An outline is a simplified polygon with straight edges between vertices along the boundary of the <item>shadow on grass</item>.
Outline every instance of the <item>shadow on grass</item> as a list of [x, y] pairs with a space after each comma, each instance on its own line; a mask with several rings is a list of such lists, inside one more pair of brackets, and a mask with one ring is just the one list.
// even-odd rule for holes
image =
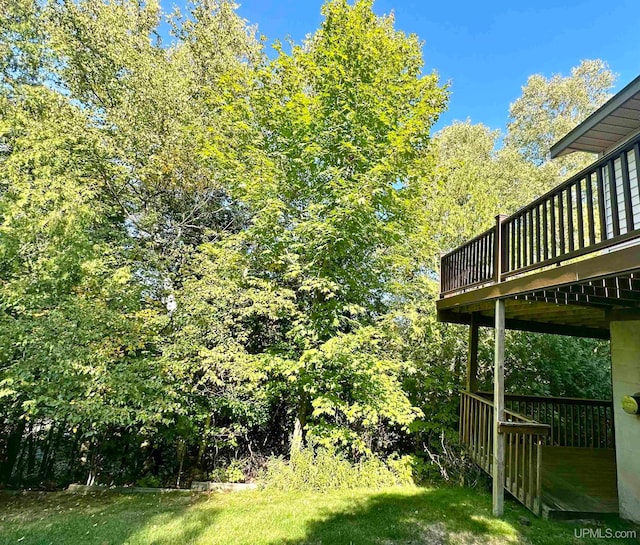
[[124, 544], [167, 545], [192, 543], [197, 541], [203, 529], [212, 524], [218, 510], [209, 508], [205, 511], [198, 509], [199, 505], [206, 501], [206, 496], [174, 495], [132, 495], [105, 493], [82, 496], [60, 493], [28, 494], [17, 496], [0, 495], [0, 529], [0, 544], [41, 545], [49, 544], [116, 545]]
[[[538, 519], [514, 501], [506, 501], [504, 520], [491, 516], [491, 494], [477, 489], [443, 487], [430, 489], [418, 488], [396, 488], [379, 491], [373, 490], [334, 491], [330, 493], [259, 491], [228, 495], [136, 495], [106, 494], [93, 497], [81, 497], [65, 494], [19, 497], [8, 501], [0, 496], [0, 544], [41, 545], [214, 545], [449, 545], [511, 544], [550, 545], [572, 543], [576, 545], [639, 543], [635, 540], [577, 539], [573, 530], [605, 523], [587, 522], [562, 523]], [[609, 521], [604, 528], [629, 529], [627, 524]], [[524, 516], [528, 525], [520, 523]]]
[[[576, 539], [574, 528], [599, 526], [617, 529], [630, 529], [629, 525], [621, 521], [605, 523], [593, 521], [556, 522], [544, 520], [536, 517], [514, 501], [506, 501], [504, 518], [498, 519], [491, 515], [491, 496], [483, 491], [462, 488], [444, 487], [435, 489], [418, 489], [412, 494], [401, 492], [383, 492], [353, 503], [350, 508], [335, 512], [324, 512], [315, 520], [307, 523], [305, 536], [301, 539], [273, 541], [270, 545], [443, 545], [515, 544], [550, 545], [573, 543], [582, 545], [608, 542], [602, 539]], [[615, 539], [616, 544], [638, 543], [637, 540]]]
[[508, 522], [492, 518], [485, 500], [479, 502], [478, 492], [459, 488], [441, 488], [437, 489], [418, 489], [412, 494], [385, 492], [372, 496], [362, 501], [355, 501], [351, 507], [340, 512], [324, 513], [322, 518], [309, 523], [305, 537], [301, 540], [278, 541], [278, 545], [328, 544], [335, 545], [427, 544], [434, 545], [453, 543], [518, 543], [520, 536], [516, 528]]

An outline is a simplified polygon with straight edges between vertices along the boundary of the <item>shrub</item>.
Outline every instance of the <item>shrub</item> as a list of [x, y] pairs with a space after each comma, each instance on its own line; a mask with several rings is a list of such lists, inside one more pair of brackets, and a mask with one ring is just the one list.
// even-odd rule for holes
[[140, 487], [153, 488], [160, 488], [162, 485], [161, 481], [159, 477], [152, 475], [148, 474], [137, 481], [136, 485]]
[[233, 459], [225, 466], [220, 466], [209, 473], [209, 479], [216, 482], [224, 482], [235, 483], [246, 482], [245, 468], [249, 465], [247, 460], [239, 460]]
[[378, 488], [397, 485], [412, 485], [412, 462], [409, 456], [400, 457], [396, 456], [389, 458], [386, 463], [379, 458], [369, 457], [354, 464], [333, 449], [321, 447], [307, 447], [293, 453], [288, 461], [280, 457], [270, 459], [262, 478], [262, 484], [267, 488], [283, 490], [310, 490], [325, 491], [337, 489], [368, 488]]

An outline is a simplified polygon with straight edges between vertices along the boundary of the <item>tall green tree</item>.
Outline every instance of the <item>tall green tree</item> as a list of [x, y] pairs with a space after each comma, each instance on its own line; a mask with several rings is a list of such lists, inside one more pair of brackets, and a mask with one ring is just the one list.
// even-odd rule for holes
[[[299, 441], [303, 431], [311, 431], [318, 439], [350, 445], [360, 452], [370, 449], [374, 429], [387, 424], [407, 425], [416, 413], [401, 391], [398, 372], [401, 363], [385, 356], [389, 349], [379, 323], [393, 299], [394, 287], [406, 265], [404, 240], [418, 228], [419, 218], [414, 214], [424, 193], [422, 177], [429, 165], [429, 130], [443, 106], [445, 95], [434, 74], [422, 75], [421, 44], [415, 36], [407, 36], [393, 28], [393, 18], [374, 15], [371, 1], [330, 1], [323, 8], [324, 20], [319, 30], [302, 45], [276, 46], [277, 58], [263, 69], [253, 98], [256, 153], [249, 160], [254, 172], [234, 188], [233, 195], [248, 205], [251, 217], [248, 228], [203, 248], [205, 268], [237, 283], [233, 314], [251, 331], [243, 350], [258, 355], [272, 383], [283, 383], [281, 394], [287, 398]], [[197, 285], [211, 281], [199, 268]]]
[[538, 73], [530, 76], [522, 89], [522, 94], [510, 107], [505, 145], [519, 151], [525, 159], [536, 165], [549, 167], [551, 178], [555, 174], [556, 179], [549, 183], [559, 183], [565, 177], [587, 166], [593, 159], [592, 154], [582, 153], [574, 153], [567, 157], [555, 160], [549, 163], [549, 153], [551, 146], [564, 136], [611, 97], [611, 90], [615, 81], [615, 75], [604, 61], [597, 59], [583, 61], [571, 69], [570, 75], [555, 74], [550, 79]]
[[[201, 423], [218, 403], [212, 396], [202, 406], [192, 400], [202, 370], [163, 355], [176, 329], [165, 304], [174, 307], [172, 295], [182, 284], [181, 268], [198, 245], [225, 230], [236, 231], [243, 226], [244, 211], [229, 199], [225, 181], [241, 171], [225, 151], [241, 146], [234, 138], [238, 117], [246, 107], [244, 85], [261, 53], [256, 39], [229, 2], [200, 2], [171, 17], [176, 44], [165, 48], [156, 31], [163, 17], [156, 2], [37, 2], [14, 0], [0, 20], [2, 82], [0, 87], [2, 184], [0, 203], [0, 242], [2, 355], [0, 385], [5, 423], [20, 438], [25, 422], [39, 420], [79, 435], [81, 448], [94, 452], [116, 430], [138, 430], [138, 449], [146, 437], [184, 416]], [[204, 140], [217, 142], [216, 158], [200, 154]], [[10, 477], [16, 449], [9, 444], [10, 455], [4, 461], [6, 479]], [[174, 426], [174, 435], [185, 427]]]
[[432, 196], [427, 206], [432, 237], [437, 243], [437, 247], [444, 251], [458, 246], [494, 224], [496, 215], [512, 212], [542, 192], [542, 180], [535, 166], [528, 162], [515, 150], [509, 147], [499, 148], [500, 132], [492, 130], [481, 124], [474, 125], [467, 121], [454, 123], [438, 132], [434, 138], [434, 152], [436, 163]]

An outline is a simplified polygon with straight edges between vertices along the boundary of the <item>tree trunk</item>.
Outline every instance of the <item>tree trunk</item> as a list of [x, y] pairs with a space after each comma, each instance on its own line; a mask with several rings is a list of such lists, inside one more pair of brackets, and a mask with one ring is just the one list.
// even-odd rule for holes
[[58, 451], [58, 449], [64, 435], [66, 428], [66, 421], [65, 419], [59, 427], [53, 443], [50, 449], [49, 454], [46, 465], [44, 467], [43, 479], [48, 479], [53, 476], [53, 471], [54, 465]]
[[55, 431], [55, 425], [56, 424], [52, 423], [48, 432], [46, 436], [42, 458], [40, 464], [38, 471], [38, 475], [40, 479], [45, 478], [44, 474], [48, 463], [49, 457], [53, 447], [53, 438]]
[[199, 446], [197, 460], [197, 466], [199, 469], [203, 469], [203, 458], [207, 448], [208, 444], [208, 436], [210, 432], [211, 426], [211, 416], [212, 415], [208, 414], [205, 420], [203, 433], [201, 442]]
[[35, 451], [36, 447], [32, 420], [29, 424], [28, 442], [28, 446], [27, 465], [26, 472], [27, 476], [32, 476], [34, 472], [35, 464]]
[[179, 438], [178, 443], [179, 465], [177, 480], [176, 481], [176, 488], [180, 488], [181, 478], [183, 467], [186, 449], [186, 442], [183, 438]]
[[74, 438], [71, 450], [70, 451], [66, 473], [67, 480], [72, 481], [74, 477], [75, 470], [77, 466], [75, 459], [79, 444], [81, 434], [80, 430], [77, 430], [74, 435]]
[[307, 423], [308, 405], [306, 395], [303, 394], [300, 399], [294, 424], [293, 434], [292, 434], [290, 450], [290, 455], [299, 452], [304, 447], [305, 439], [305, 428]]
[[23, 436], [26, 424], [25, 420], [19, 420], [17, 427], [12, 431], [8, 438], [7, 443], [6, 454], [4, 462], [0, 468], [0, 482], [9, 483], [13, 474], [13, 470], [19, 455], [21, 448]]

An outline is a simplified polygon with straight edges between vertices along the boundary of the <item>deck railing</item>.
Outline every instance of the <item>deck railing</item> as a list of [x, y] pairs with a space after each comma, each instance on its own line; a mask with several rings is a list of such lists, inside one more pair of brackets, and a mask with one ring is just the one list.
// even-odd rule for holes
[[441, 258], [441, 295], [445, 296], [454, 292], [492, 282], [499, 282], [506, 278], [555, 264], [620, 244], [640, 236], [640, 134], [623, 146], [603, 157], [586, 169], [508, 217], [498, 216], [495, 226]]
[[[612, 401], [574, 398], [529, 396], [523, 395], [505, 394], [505, 406], [509, 409], [534, 421], [550, 426], [550, 432], [545, 439], [545, 445], [565, 447], [615, 448], [615, 437]], [[481, 392], [480, 396], [491, 401], [493, 397], [493, 393]]]
[[606, 448], [614, 448], [615, 441], [614, 434], [613, 406], [611, 401], [599, 400], [550, 397], [546, 398], [531, 396], [505, 395], [505, 402], [507, 407], [536, 421], [550, 426], [550, 433], [546, 439], [546, 444], [554, 446], [571, 447]]
[[[499, 429], [506, 434], [505, 455], [505, 489], [532, 511], [539, 515], [541, 511], [542, 484], [541, 473], [542, 446], [546, 436], [549, 432], [549, 426], [534, 421], [511, 410], [505, 410], [507, 422]], [[468, 392], [461, 392], [460, 436], [461, 442], [467, 446], [471, 457], [482, 469], [491, 475], [493, 467], [493, 419], [494, 409], [492, 401], [484, 397]]]

